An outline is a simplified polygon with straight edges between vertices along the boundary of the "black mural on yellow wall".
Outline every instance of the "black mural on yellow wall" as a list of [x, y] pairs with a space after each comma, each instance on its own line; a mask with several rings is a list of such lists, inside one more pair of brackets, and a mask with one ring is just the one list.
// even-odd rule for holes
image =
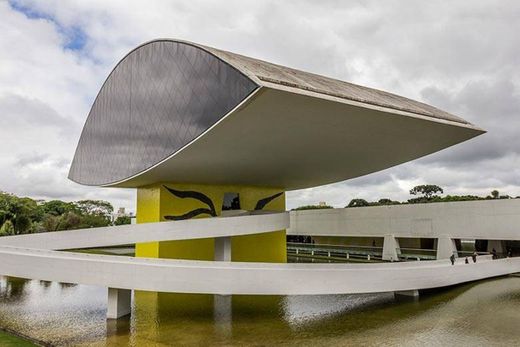
[[181, 220], [190, 219], [201, 214], [208, 214], [213, 217], [216, 217], [217, 215], [214, 205], [212, 201], [209, 197], [202, 193], [195, 191], [183, 191], [177, 190], [164, 186], [165, 189], [175, 196], [181, 198], [192, 198], [198, 200], [202, 203], [207, 205], [207, 208], [198, 208], [184, 214], [183, 215], [173, 216], [170, 215], [164, 216], [165, 219], [170, 220]]
[[[164, 216], [165, 219], [170, 220], [183, 220], [190, 219], [197, 216], [201, 214], [208, 214], [213, 217], [216, 217], [217, 215], [214, 205], [211, 199], [203, 193], [195, 191], [182, 191], [171, 188], [164, 186], [165, 189], [173, 195], [182, 199], [187, 198], [192, 198], [198, 200], [203, 204], [207, 205], [207, 208], [198, 208], [188, 212], [184, 214], [175, 216], [169, 215]], [[283, 194], [283, 192], [281, 192], [273, 195], [260, 200], [256, 203], [255, 210], [261, 210], [270, 202]]]
[[258, 201], [255, 207], [255, 210], [261, 210], [270, 202], [283, 194], [283, 192], [281, 192], [265, 198]]

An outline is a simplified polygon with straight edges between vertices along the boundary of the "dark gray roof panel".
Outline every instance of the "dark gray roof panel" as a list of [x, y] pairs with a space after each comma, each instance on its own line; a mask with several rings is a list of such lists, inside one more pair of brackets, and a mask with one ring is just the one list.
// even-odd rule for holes
[[168, 40], [160, 40], [145, 44], [130, 52], [115, 68], [105, 82], [93, 105], [83, 130], [69, 174], [69, 178], [79, 183], [89, 185], [105, 185], [129, 178], [153, 166], [174, 153], [208, 129], [247, 97], [258, 85], [237, 69], [200, 47], [187, 43]]
[[272, 87], [272, 84], [309, 91], [319, 94], [340, 98], [393, 109], [430, 117], [466, 124], [471, 124], [461, 118], [432, 106], [410, 99], [383, 91], [354, 84], [303, 71], [298, 70], [260, 60], [237, 54], [208, 47], [204, 47], [213, 53], [246, 73], [255, 77], [260, 81], [260, 84], [267, 83]]

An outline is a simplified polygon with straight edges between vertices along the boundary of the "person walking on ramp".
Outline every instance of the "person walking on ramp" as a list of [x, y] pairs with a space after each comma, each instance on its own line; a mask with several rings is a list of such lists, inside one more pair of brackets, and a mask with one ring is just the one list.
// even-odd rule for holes
[[450, 257], [451, 264], [454, 265], [455, 261], [455, 256], [453, 253]]

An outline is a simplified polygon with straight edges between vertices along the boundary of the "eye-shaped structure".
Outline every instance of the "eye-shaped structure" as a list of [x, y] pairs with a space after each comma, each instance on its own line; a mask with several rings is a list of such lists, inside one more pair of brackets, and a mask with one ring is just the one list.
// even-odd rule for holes
[[429, 154], [479, 135], [484, 131], [462, 119], [428, 105], [395, 95], [188, 42], [160, 39], [141, 45], [132, 51], [119, 62], [103, 85], [93, 105], [85, 125], [70, 169], [69, 178], [81, 184], [106, 186], [137, 187], [157, 182], [176, 182], [218, 184], [238, 184], [282, 188], [289, 190], [310, 187], [349, 179], [393, 166]]

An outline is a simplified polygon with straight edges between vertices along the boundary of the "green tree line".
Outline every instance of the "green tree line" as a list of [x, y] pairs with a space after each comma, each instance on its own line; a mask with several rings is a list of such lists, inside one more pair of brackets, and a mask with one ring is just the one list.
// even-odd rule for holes
[[[376, 206], [423, 203], [448, 202], [481, 200], [504, 199], [509, 199], [514, 198], [508, 195], [501, 195], [498, 190], [493, 190], [488, 196], [466, 195], [452, 195], [440, 196], [445, 192], [439, 185], [426, 184], [424, 185], [419, 185], [412, 188], [409, 193], [414, 196], [406, 201], [397, 201], [386, 198], [382, 198], [376, 201], [369, 201], [359, 198], [354, 198], [345, 206], [346, 208], [359, 207]], [[294, 210], [303, 210], [325, 208], [332, 208], [331, 206], [307, 205], [292, 209]]]
[[[59, 200], [43, 201], [39, 201], [26, 197], [19, 197], [10, 193], [0, 192], [0, 236], [54, 231], [75, 229], [108, 226], [112, 224], [111, 215], [113, 212], [113, 207], [109, 202], [101, 200], [83, 200], [72, 202], [67, 202]], [[130, 224], [130, 217], [121, 216], [114, 223], [115, 225], [126, 224]]]
[[488, 196], [466, 195], [451, 195], [441, 196], [444, 192], [443, 188], [437, 185], [427, 184], [425, 185], [419, 185], [412, 188], [409, 193], [414, 196], [406, 201], [401, 202], [384, 198], [377, 201], [370, 202], [363, 199], [357, 199], [359, 198], [352, 199], [346, 207], [380, 206], [385, 205], [411, 204], [424, 203], [447, 202], [467, 201], [501, 199], [509, 199], [514, 198], [508, 195], [501, 195], [498, 190], [493, 190]]

